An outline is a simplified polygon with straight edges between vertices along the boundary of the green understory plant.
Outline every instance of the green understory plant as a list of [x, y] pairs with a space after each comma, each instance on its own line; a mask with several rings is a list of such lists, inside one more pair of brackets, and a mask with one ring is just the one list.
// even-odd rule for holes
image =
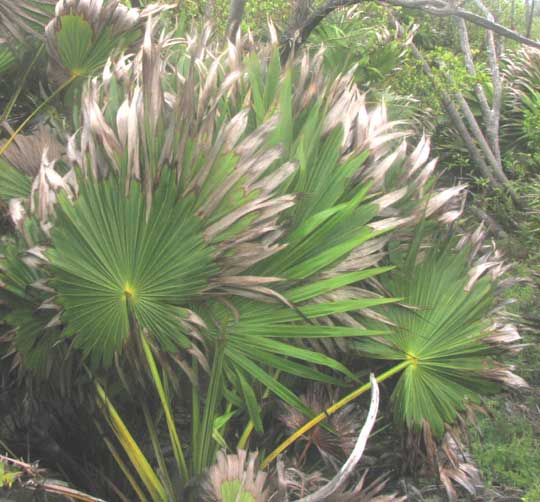
[[[394, 415], [401, 426], [419, 429], [427, 422], [437, 434], [462, 411], [464, 401], [487, 389], [486, 379], [522, 382], [492, 357], [498, 351], [485, 342], [500, 335], [500, 327], [482, 322], [491, 311], [493, 286], [485, 274], [504, 269], [497, 254], [472, 266], [480, 242], [428, 249], [412, 229], [423, 222], [448, 224], [457, 219], [464, 186], [436, 190], [429, 141], [424, 135], [414, 148], [407, 144], [409, 125], [389, 120], [384, 104], [369, 110], [351, 72], [332, 78], [323, 73], [324, 52], [304, 54], [282, 67], [277, 46], [251, 48], [242, 42], [225, 48], [214, 42], [210, 29], [192, 37], [180, 32], [167, 34], [155, 18], [149, 19], [141, 43], [133, 51], [132, 27], [138, 29], [142, 13], [127, 11], [111, 0], [92, 13], [101, 21], [94, 25], [84, 16], [88, 3], [76, 2], [81, 15], [75, 16], [66, 2], [47, 30], [51, 74], [59, 76], [57, 92], [70, 80], [84, 82], [80, 98], [64, 117], [65, 130], [42, 125], [19, 135], [27, 119], [0, 148], [0, 197], [7, 206], [15, 234], [2, 239], [0, 278], [3, 361], [18, 372], [17, 384], [48, 384], [63, 398], [73, 399], [77, 384], [84, 383], [95, 427], [128, 482], [114, 491], [120, 498], [159, 501], [196, 497], [191, 490], [205, 474], [227, 471], [212, 497], [261, 501], [268, 495], [263, 475], [256, 474], [254, 456], [242, 452], [244, 446], [256, 449], [254, 434], [269, 430], [268, 399], [277, 399], [309, 420], [315, 414], [297, 394], [296, 382], [349, 388], [328, 415], [370, 388], [342, 357], [345, 352], [388, 364], [378, 381], [399, 377], [393, 400]], [[126, 52], [107, 61], [119, 37]], [[436, 380], [440, 394], [432, 395], [425, 378]], [[239, 444], [239, 454], [225, 455], [220, 449], [232, 450]], [[268, 466], [276, 453], [266, 456], [263, 466]]]
[[[383, 106], [369, 114], [349, 75], [328, 82], [321, 73], [309, 73], [314, 64], [306, 54], [298, 67], [281, 68], [277, 48], [260, 57], [237, 50], [212, 54], [208, 32], [186, 44], [156, 42], [149, 28], [137, 57], [112, 67], [86, 87], [74, 125], [80, 132], [72, 139], [68, 154], [49, 151], [35, 171], [23, 171], [8, 157], [6, 171], [12, 174], [12, 193], [22, 194], [31, 185], [31, 195], [11, 200], [11, 214], [19, 233], [15, 241], [5, 241], [2, 297], [9, 307], [6, 317], [22, 367], [49, 377], [59, 368], [49, 362], [75, 356], [103, 383], [97, 383], [96, 400], [124, 452], [108, 443], [118, 461], [125, 454], [143, 485], [129, 475], [134, 492], [145, 491], [153, 501], [172, 496], [175, 489], [157, 438], [164, 427], [170, 442], [182, 485], [211, 465], [232, 416], [248, 417], [256, 431], [263, 431], [264, 416], [258, 400], [266, 390], [309, 417], [310, 411], [292, 391], [273, 376], [277, 373], [336, 385], [357, 379], [339, 360], [313, 349], [310, 343], [384, 334], [386, 327], [373, 331], [360, 324], [363, 312], [396, 300], [390, 296], [366, 292], [360, 282], [388, 271], [378, 265], [389, 231], [415, 222], [425, 210], [431, 215], [462, 190], [461, 186], [430, 197], [432, 162], [428, 162], [429, 144], [425, 139], [411, 152], [401, 141], [408, 133], [387, 120]], [[142, 407], [158, 472], [136, 441], [109, 395], [106, 375], [118, 372], [125, 386], [155, 391], [163, 417], [157, 421], [152, 410]], [[174, 420], [174, 409], [180, 405], [191, 409], [190, 455]], [[328, 320], [339, 317], [358, 320], [356, 325]], [[178, 401], [181, 389], [192, 395], [183, 403]], [[130, 385], [124, 375], [138, 375]]]

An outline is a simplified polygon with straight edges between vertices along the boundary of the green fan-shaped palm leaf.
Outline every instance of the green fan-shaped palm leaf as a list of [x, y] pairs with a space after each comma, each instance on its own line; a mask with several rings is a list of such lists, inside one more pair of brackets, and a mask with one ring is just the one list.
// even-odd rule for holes
[[176, 201], [175, 181], [167, 175], [157, 189], [151, 210], [146, 214], [144, 201], [138, 184], [133, 184], [129, 193], [124, 195], [122, 186], [112, 179], [102, 183], [82, 182], [80, 195], [74, 205], [64, 196], [59, 201], [60, 209], [52, 238], [52, 248], [49, 252], [58, 298], [65, 310], [64, 320], [68, 326], [68, 333], [77, 334], [77, 344], [87, 352], [95, 350], [109, 363], [113, 354], [119, 350], [129, 336], [131, 314], [141, 329], [146, 329], [156, 337], [164, 349], [170, 350], [191, 345], [179, 322], [189, 314], [185, 306], [204, 289], [215, 270], [211, 257], [212, 249], [204, 244], [200, 224], [192, 213], [193, 199]]
[[50, 21], [46, 28], [46, 39], [49, 56], [49, 79], [59, 85], [69, 80], [81, 76], [87, 76], [97, 71], [103, 66], [114, 50], [122, 51], [141, 35], [137, 28], [140, 18], [139, 10], [131, 9], [119, 4], [118, 0], [108, 0], [102, 3], [68, 2], [61, 0], [58, 4], [55, 17]]
[[[466, 245], [460, 250], [452, 249], [449, 244], [436, 247], [420, 255], [413, 245], [407, 260], [393, 272], [380, 279], [390, 293], [402, 297], [410, 307], [387, 307], [384, 315], [397, 326], [391, 337], [383, 337], [380, 343], [374, 340], [358, 343], [359, 347], [371, 357], [382, 359], [404, 361], [409, 363], [400, 376], [392, 397], [396, 419], [414, 429], [420, 429], [426, 421], [436, 435], [442, 435], [445, 425], [455, 421], [458, 413], [463, 410], [468, 400], [477, 401], [481, 395], [495, 389], [498, 372], [493, 370], [499, 367], [495, 357], [504, 349], [504, 344], [495, 347], [488, 339], [493, 330], [492, 310], [495, 304], [495, 282], [491, 276], [481, 272], [497, 267], [500, 263], [496, 257], [489, 261], [480, 262], [477, 269], [471, 269], [472, 246]], [[519, 385], [524, 382], [515, 376], [514, 384]], [[478, 278], [473, 276], [479, 270]]]

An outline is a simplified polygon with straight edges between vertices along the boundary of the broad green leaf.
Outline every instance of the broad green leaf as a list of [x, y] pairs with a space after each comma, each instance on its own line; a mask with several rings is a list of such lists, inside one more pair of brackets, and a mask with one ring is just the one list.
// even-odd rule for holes
[[54, 283], [59, 295], [58, 300], [64, 307], [63, 319], [68, 325], [68, 334], [76, 336], [76, 345], [106, 364], [110, 364], [114, 353], [120, 350], [130, 331], [128, 302], [132, 305], [133, 313], [140, 329], [146, 329], [166, 351], [190, 347], [190, 342], [180, 323], [187, 314], [184, 305], [204, 288], [215, 269], [211, 257], [212, 250], [204, 244], [199, 223], [190, 212], [190, 201], [176, 201], [176, 192], [173, 180], [163, 181], [155, 195], [155, 200], [147, 217], [145, 203], [138, 184], [134, 183], [127, 198], [114, 179], [99, 182], [91, 181], [81, 182], [81, 194], [74, 204], [61, 194], [59, 201], [58, 219], [52, 234], [53, 248], [48, 252], [54, 272]]
[[390, 336], [383, 336], [384, 344], [374, 339], [360, 339], [354, 343], [362, 352], [370, 357], [411, 362], [400, 378], [392, 396], [396, 419], [413, 428], [422, 428], [423, 420], [427, 420], [435, 434], [440, 435], [444, 432], [444, 425], [455, 421], [458, 412], [463, 410], [467, 399], [474, 401], [483, 393], [494, 388], [494, 384], [483, 376], [484, 371], [493, 364], [491, 356], [496, 352], [483, 341], [490, 323], [489, 314], [493, 304], [493, 290], [488, 277], [481, 278], [470, 291], [465, 291], [469, 269], [468, 248], [458, 252], [447, 245], [436, 245], [419, 261], [420, 246], [416, 239], [412, 241], [410, 251], [396, 269], [381, 277], [381, 282], [390, 293], [400, 295], [411, 308], [400, 306], [388, 306], [382, 312], [395, 326]]

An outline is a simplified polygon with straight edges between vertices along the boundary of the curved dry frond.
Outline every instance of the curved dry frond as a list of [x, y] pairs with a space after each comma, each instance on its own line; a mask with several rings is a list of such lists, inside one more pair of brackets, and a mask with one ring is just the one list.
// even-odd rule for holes
[[[310, 473], [306, 473], [296, 465], [287, 465], [279, 459], [277, 467], [277, 480], [278, 490], [270, 497], [270, 502], [279, 502], [283, 500], [290, 500], [303, 499], [307, 493], [313, 493], [329, 482], [322, 473], [317, 471]], [[388, 478], [384, 475], [368, 481], [369, 471], [365, 470], [356, 482], [352, 483], [352, 487], [340, 490], [325, 498], [325, 502], [404, 502], [407, 498], [394, 493], [382, 493], [386, 487]]]
[[472, 456], [467, 450], [466, 446], [459, 440], [459, 436], [451, 431], [445, 433], [441, 444], [437, 451], [438, 463], [439, 477], [446, 491], [450, 502], [457, 502], [459, 498], [455, 487], [458, 486], [467, 492], [472, 496], [476, 496], [478, 492], [483, 486], [479, 469], [477, 467]]

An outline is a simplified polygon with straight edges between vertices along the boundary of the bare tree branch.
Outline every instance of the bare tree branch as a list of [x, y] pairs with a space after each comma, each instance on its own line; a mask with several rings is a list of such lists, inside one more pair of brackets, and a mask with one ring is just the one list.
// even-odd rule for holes
[[540, 48], [540, 42], [533, 40], [514, 31], [492, 20], [490, 20], [482, 16], [460, 8], [453, 8], [444, 1], [434, 0], [390, 0], [385, 3], [395, 6], [407, 7], [413, 9], [419, 9], [430, 14], [443, 17], [454, 16], [463, 19], [500, 35], [504, 37], [535, 48]]
[[[452, 16], [459, 18], [525, 45], [540, 48], [540, 43], [522, 35], [494, 21], [494, 20], [454, 6], [443, 0], [388, 0], [384, 1], [378, 0], [382, 3], [393, 6], [397, 6], [420, 10], [436, 16], [441, 16], [445, 17]], [[287, 60], [294, 49], [302, 45], [317, 26], [330, 14], [337, 9], [367, 2], [369, 0], [328, 0], [323, 5], [312, 11], [303, 21], [292, 23], [282, 36], [282, 60]]]
[[234, 42], [238, 33], [244, 14], [245, 6], [248, 0], [231, 0], [229, 16], [227, 24], [227, 32], [229, 39]]
[[[475, 66], [466, 25], [465, 21], [462, 19], [456, 19], [460, 38], [460, 44], [462, 52], [464, 56], [465, 64], [467, 71], [472, 77], [476, 78], [477, 74]], [[479, 102], [482, 112], [485, 121], [489, 119], [491, 112], [488, 101], [483, 88], [478, 81], [475, 85], [475, 94]]]
[[[493, 186], [503, 188], [502, 184], [494, 175], [484, 159], [482, 154], [468, 129], [450, 95], [442, 88], [438, 88], [439, 95], [443, 106], [464, 143], [474, 163], [478, 168], [483, 176], [485, 176]], [[437, 85], [435, 78], [430, 66], [414, 43], [411, 42], [410, 47], [414, 56], [421, 62], [424, 73], [431, 78], [434, 85]]]
[[491, 171], [501, 184], [507, 186], [509, 181], [502, 169], [501, 159], [496, 157], [495, 153], [490, 146], [473, 113], [463, 95], [459, 90], [454, 93], [460, 108], [471, 131], [473, 136], [479, 145], [481, 150], [487, 161], [487, 164], [491, 167]]
[[[493, 152], [498, 162], [500, 169], [502, 173], [502, 164], [499, 140], [500, 118], [502, 104], [503, 84], [499, 68], [499, 57], [497, 45], [494, 32], [488, 30], [486, 33], [486, 46], [488, 58], [488, 64], [491, 75], [493, 88], [493, 96], [491, 113], [486, 123], [486, 128], [487, 138]], [[481, 0], [475, 0], [477, 5], [488, 19], [494, 20], [493, 14], [488, 10]]]
[[531, 33], [534, 14], [535, 6], [535, 0], [531, 0], [530, 9], [528, 12], [526, 35], [528, 37], [530, 37]]
[[215, 5], [214, 0], [207, 0], [205, 5], [204, 8], [204, 18], [208, 20], [212, 19], [214, 15], [216, 8], [215, 10]]

